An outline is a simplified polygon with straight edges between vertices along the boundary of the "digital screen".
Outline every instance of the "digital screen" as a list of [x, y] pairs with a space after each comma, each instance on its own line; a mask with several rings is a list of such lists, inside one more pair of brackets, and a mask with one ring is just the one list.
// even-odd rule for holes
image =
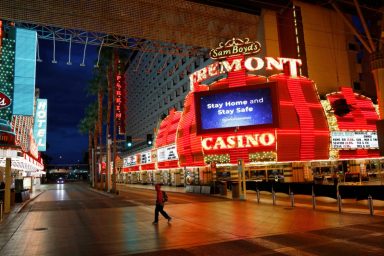
[[274, 124], [273, 97], [271, 87], [243, 87], [242, 89], [238, 88], [234, 88], [223, 90], [197, 93], [196, 97], [197, 118], [198, 130], [201, 132], [219, 129], [254, 126], [270, 126]]
[[378, 143], [378, 139], [377, 132], [373, 131], [331, 131], [332, 149], [351, 149], [353, 150], [358, 149], [374, 149], [379, 147]]
[[34, 107], [35, 91], [36, 58], [37, 32], [35, 31], [17, 28], [16, 31], [15, 59], [14, 82], [13, 109], [13, 115], [24, 115], [33, 116]]

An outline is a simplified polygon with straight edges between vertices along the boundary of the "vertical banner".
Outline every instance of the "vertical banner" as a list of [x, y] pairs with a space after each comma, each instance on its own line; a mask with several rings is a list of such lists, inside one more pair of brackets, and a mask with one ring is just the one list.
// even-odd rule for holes
[[121, 135], [125, 134], [125, 96], [126, 86], [125, 75], [119, 74], [118, 74], [116, 78], [115, 91], [115, 118], [118, 134]]
[[15, 56], [15, 65], [14, 88], [13, 111], [13, 115], [22, 115], [33, 116], [34, 112], [35, 88], [36, 64], [36, 57], [37, 35], [36, 31], [16, 28], [16, 33]]
[[46, 142], [47, 122], [47, 99], [37, 99], [36, 110], [34, 124], [34, 137], [37, 144], [38, 150], [39, 151], [46, 151]]

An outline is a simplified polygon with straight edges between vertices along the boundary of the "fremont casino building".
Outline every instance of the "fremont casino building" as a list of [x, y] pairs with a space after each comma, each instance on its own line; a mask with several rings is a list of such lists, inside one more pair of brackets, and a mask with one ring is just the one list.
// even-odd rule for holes
[[[198, 61], [189, 59], [169, 61], [168, 66], [175, 71], [166, 79], [149, 78], [146, 86], [156, 94], [145, 101], [138, 93], [138, 85], [147, 74], [128, 74], [134, 71], [136, 65], [131, 65], [127, 72], [129, 89], [127, 95], [128, 108], [126, 133], [142, 138], [145, 133], [154, 133], [154, 146], [128, 151], [123, 157], [123, 167], [117, 178], [118, 183], [163, 184], [171, 186], [207, 185], [215, 181], [239, 181], [239, 164], [243, 168], [246, 180], [287, 182], [327, 182], [336, 176], [345, 181], [375, 181], [384, 167], [384, 159], [380, 154], [376, 122], [380, 119], [378, 100], [384, 94], [376, 86], [365, 57], [367, 52], [356, 40], [337, 11], [306, 3], [298, 2], [283, 13], [264, 9], [257, 28], [259, 38], [236, 37], [223, 41], [215, 48], [209, 50], [211, 58]], [[145, 127], [137, 128], [129, 123], [135, 123], [135, 101], [156, 105], [157, 111], [145, 106], [140, 114]], [[155, 93], [155, 87], [160, 87], [160, 95]]]

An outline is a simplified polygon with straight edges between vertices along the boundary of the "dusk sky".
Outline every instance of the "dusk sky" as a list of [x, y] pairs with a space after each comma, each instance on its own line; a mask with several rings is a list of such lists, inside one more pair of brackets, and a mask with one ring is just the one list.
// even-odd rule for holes
[[36, 81], [36, 88], [40, 88], [40, 98], [48, 99], [47, 143], [47, 149], [46, 154], [53, 158], [51, 164], [75, 164], [82, 161], [84, 152], [86, 152], [88, 147], [88, 136], [81, 134], [78, 130], [79, 121], [83, 118], [85, 108], [95, 99], [91, 96], [87, 96], [87, 86], [92, 74], [92, 70], [97, 59], [97, 52], [96, 47], [91, 46], [87, 46], [85, 61], [85, 66], [80, 66], [83, 59], [83, 55], [84, 45], [76, 44], [72, 44], [71, 57], [72, 65], [67, 65], [68, 59], [69, 43], [62, 43], [56, 42], [56, 56], [57, 64], [52, 64], [53, 54], [53, 41], [45, 40], [39, 40], [40, 57], [44, 62], [37, 62]]

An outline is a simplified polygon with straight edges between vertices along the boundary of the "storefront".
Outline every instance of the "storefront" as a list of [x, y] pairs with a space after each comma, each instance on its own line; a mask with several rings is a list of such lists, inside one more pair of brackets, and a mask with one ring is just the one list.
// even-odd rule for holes
[[180, 186], [184, 186], [185, 182], [185, 176], [184, 169], [179, 166], [179, 158], [177, 152], [177, 147], [175, 143], [176, 134], [179, 122], [181, 116], [181, 112], [171, 109], [169, 114], [161, 123], [157, 134], [155, 143], [156, 155], [157, 169], [155, 177], [155, 181], [158, 182], [159, 181], [165, 185]]
[[152, 159], [153, 158], [152, 154], [153, 155], [151, 150], [147, 150], [149, 151], [142, 152], [139, 154], [138, 154], [140, 157], [140, 172], [142, 184], [154, 184], [154, 172], [156, 168], [155, 163]]
[[[260, 43], [247, 40], [232, 39], [214, 50], [216, 62], [190, 75], [190, 91], [185, 99], [183, 112], [172, 110], [160, 124], [153, 149], [138, 156], [130, 156], [131, 160], [125, 161], [126, 171], [131, 174], [128, 179], [130, 183], [141, 182], [145, 184], [161, 183], [172, 186], [196, 185], [209, 185], [216, 181], [233, 181], [248, 180], [274, 182], [331, 182], [336, 178], [346, 181], [355, 179], [354, 175], [358, 174], [358, 181], [380, 176], [384, 158], [379, 156], [376, 122], [378, 118], [378, 109], [368, 97], [354, 93], [350, 87], [341, 87], [340, 91], [325, 95], [321, 101], [314, 81], [299, 75], [302, 60], [289, 58], [257, 57], [261, 49]], [[266, 77], [257, 74], [263, 69], [280, 73]], [[242, 54], [227, 55], [236, 49], [242, 49]], [[139, 163], [141, 174], [134, 179], [132, 174], [138, 171]], [[239, 172], [239, 162], [243, 172]], [[141, 163], [136, 160], [139, 156]]]
[[138, 155], [134, 154], [136, 155], [130, 155], [123, 158], [123, 166], [122, 177], [123, 183], [127, 183], [134, 184], [141, 183], [141, 178], [139, 168], [140, 167], [138, 163]]
[[[357, 168], [363, 177], [367, 160], [361, 159], [379, 160], [376, 125], [378, 114], [371, 100], [363, 96], [354, 94], [350, 87], [343, 87], [340, 92], [327, 95], [327, 103], [321, 101], [314, 81], [297, 74], [302, 62], [298, 59], [264, 57], [260, 58], [253, 55], [240, 55], [228, 56], [190, 75], [191, 89], [185, 100], [184, 108], [180, 120], [176, 139], [177, 151], [180, 166], [186, 168], [190, 166], [210, 166], [211, 180], [239, 180], [238, 160], [244, 161], [245, 178], [249, 180], [283, 182], [298, 182], [313, 181], [314, 177], [321, 176], [326, 180], [345, 165], [347, 172]], [[256, 73], [263, 68], [269, 70], [284, 71], [284, 74], [276, 74], [269, 77], [260, 76]], [[345, 113], [340, 113], [338, 103], [343, 102], [352, 107]], [[196, 171], [187, 171], [187, 183], [195, 182]], [[239, 49], [243, 46], [236, 40], [225, 43]], [[338, 144], [338, 140], [353, 140], [355, 147], [349, 147], [348, 143]], [[247, 45], [249, 49], [260, 48]], [[358, 162], [355, 168], [353, 162]]]

